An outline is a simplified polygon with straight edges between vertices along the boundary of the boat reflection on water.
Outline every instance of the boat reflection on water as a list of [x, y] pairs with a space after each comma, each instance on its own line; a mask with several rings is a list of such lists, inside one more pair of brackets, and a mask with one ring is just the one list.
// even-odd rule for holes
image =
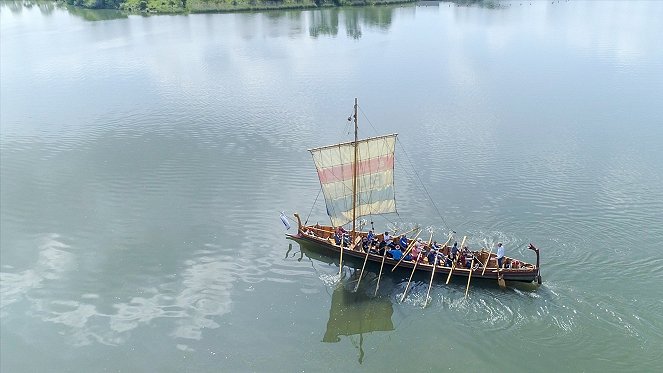
[[[395, 283], [387, 276], [383, 276], [378, 294], [374, 297], [377, 275], [368, 271], [364, 272], [362, 282], [358, 289], [355, 289], [361, 270], [349, 267], [342, 271], [344, 275], [340, 283], [336, 284], [332, 293], [329, 317], [322, 342], [329, 343], [336, 343], [341, 341], [343, 336], [348, 337], [359, 336], [358, 344], [352, 341], [359, 350], [358, 360], [361, 365], [365, 356], [363, 347], [364, 335], [374, 332], [386, 332], [395, 330], [392, 320], [393, 308], [390, 296], [381, 294], [391, 294]], [[306, 245], [300, 245], [301, 252], [292, 252], [293, 248], [290, 244], [285, 257], [297, 258], [300, 262], [304, 256], [317, 262], [322, 262], [334, 267], [338, 264], [337, 260], [326, 255], [320, 254]]]
[[328, 343], [335, 343], [341, 341], [341, 336], [352, 336], [359, 335], [359, 356], [358, 360], [361, 365], [364, 358], [363, 340], [366, 333], [395, 330], [392, 320], [393, 308], [390, 299], [381, 297], [372, 297], [363, 292], [361, 288], [354, 292], [354, 286], [358, 272], [349, 281], [338, 284], [332, 294], [330, 312], [325, 333], [322, 341]]
[[371, 297], [360, 291], [355, 292], [342, 284], [337, 286], [332, 295], [332, 299], [329, 317], [325, 334], [323, 338], [323, 342], [335, 343], [341, 340], [340, 336], [360, 335], [377, 331], [391, 331], [395, 329], [391, 318], [393, 313], [393, 309], [391, 301], [387, 298], [375, 297]]

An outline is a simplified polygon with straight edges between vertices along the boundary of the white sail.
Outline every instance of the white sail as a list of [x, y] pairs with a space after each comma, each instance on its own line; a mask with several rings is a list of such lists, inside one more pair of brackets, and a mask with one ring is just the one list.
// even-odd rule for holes
[[[356, 217], [374, 214], [380, 214], [396, 212], [394, 181], [394, 156], [396, 133], [379, 137], [371, 138], [358, 141], [357, 170], [357, 194]], [[325, 199], [328, 214], [334, 226], [342, 225], [352, 221], [354, 156], [354, 142], [349, 142], [309, 150], [311, 151], [315, 163]]]

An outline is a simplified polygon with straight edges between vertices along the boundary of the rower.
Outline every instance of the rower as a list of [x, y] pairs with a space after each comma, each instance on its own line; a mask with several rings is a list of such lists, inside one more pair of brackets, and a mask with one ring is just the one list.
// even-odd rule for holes
[[399, 245], [396, 245], [396, 247], [388, 251], [387, 252], [387, 256], [388, 256], [395, 260], [399, 260], [402, 258], [403, 254]]
[[375, 235], [372, 229], [368, 232], [367, 236], [368, 242], [369, 240], [369, 245], [373, 245], [373, 241], [375, 240]]
[[369, 252], [370, 242], [367, 237], [363, 237], [362, 240], [362, 248], [364, 252]]
[[454, 244], [450, 252], [452, 261], [457, 259], [458, 249], [458, 243], [456, 242], [454, 242]]
[[436, 260], [437, 260], [439, 253], [438, 255], [437, 248], [437, 242], [434, 242], [429, 251], [427, 255], [427, 259], [429, 264], [434, 265]]
[[386, 246], [390, 246], [393, 247], [393, 237], [388, 233], [390, 232], [386, 231], [383, 236], [383, 240]]
[[407, 235], [403, 234], [405, 235], [402, 235], [399, 241], [399, 245], [402, 247], [408, 247], [408, 242]]

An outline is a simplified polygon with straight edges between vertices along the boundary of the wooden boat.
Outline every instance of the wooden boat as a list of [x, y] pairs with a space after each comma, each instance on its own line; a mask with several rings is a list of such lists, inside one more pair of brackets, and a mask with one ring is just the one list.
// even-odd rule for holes
[[[339, 257], [339, 266], [341, 271], [344, 257], [362, 267], [362, 273], [367, 263], [372, 263], [380, 267], [379, 275], [397, 270], [411, 272], [410, 279], [414, 273], [430, 273], [431, 283], [434, 277], [448, 281], [453, 277], [461, 277], [468, 278], [468, 289], [471, 278], [497, 280], [501, 287], [505, 281], [534, 282], [541, 284], [539, 250], [531, 243], [528, 248], [536, 252], [536, 264], [504, 256], [502, 267], [498, 269], [496, 253], [484, 249], [466, 252], [465, 258], [470, 262], [471, 269], [460, 264], [461, 260], [453, 261], [450, 265], [438, 260], [430, 264], [425, 256], [415, 260], [396, 260], [371, 250], [365, 251], [361, 243], [370, 233], [356, 230], [357, 217], [397, 212], [396, 207], [393, 177], [395, 144], [396, 134], [382, 136], [359, 140], [357, 136], [357, 100], [355, 99], [354, 112], [355, 140], [309, 150], [313, 155], [332, 226], [308, 225], [302, 223], [299, 214], [294, 214], [298, 225], [296, 234], [289, 234], [288, 237], [317, 251], [327, 255]], [[350, 242], [340, 242], [335, 237], [336, 228], [350, 223], [352, 224], [349, 234]], [[450, 256], [449, 240], [438, 249], [439, 257]], [[384, 239], [384, 234], [374, 236], [377, 241]], [[424, 250], [429, 249], [433, 236], [429, 240]], [[464, 240], [460, 248], [465, 247]]]

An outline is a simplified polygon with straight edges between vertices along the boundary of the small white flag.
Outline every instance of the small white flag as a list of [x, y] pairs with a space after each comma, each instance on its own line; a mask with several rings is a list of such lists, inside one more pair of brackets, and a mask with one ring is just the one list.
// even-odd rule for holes
[[288, 219], [284, 213], [285, 212], [281, 212], [280, 217], [280, 218], [287, 230], [289, 230], [291, 226], [290, 225]]

